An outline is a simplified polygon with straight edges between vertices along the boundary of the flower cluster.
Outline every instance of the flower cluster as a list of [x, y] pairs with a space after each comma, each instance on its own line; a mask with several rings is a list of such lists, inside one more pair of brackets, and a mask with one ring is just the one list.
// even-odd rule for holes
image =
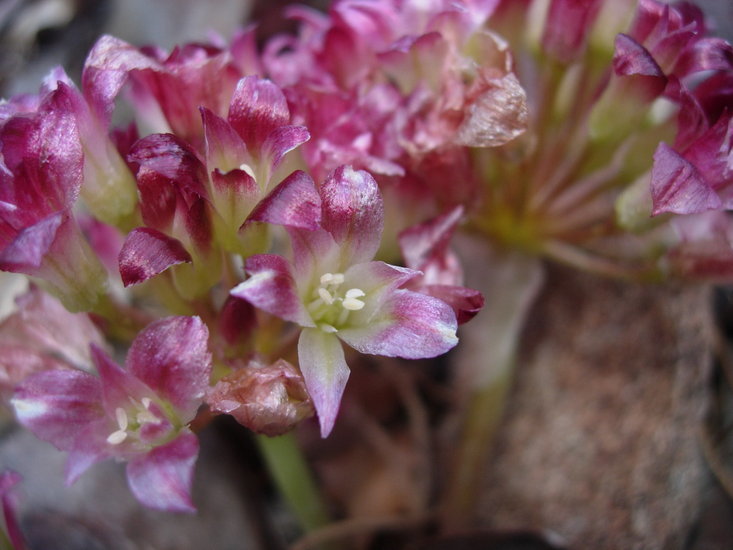
[[[227, 47], [188, 44], [167, 53], [155, 48], [138, 48], [106, 35], [97, 42], [86, 60], [79, 89], [60, 68], [49, 74], [38, 95], [14, 97], [0, 106], [1, 269], [27, 274], [35, 285], [0, 328], [3, 353], [0, 387], [22, 425], [69, 455], [66, 476], [70, 484], [95, 462], [109, 458], [126, 461], [130, 489], [143, 504], [157, 509], [192, 511], [191, 481], [199, 444], [192, 427], [201, 407], [231, 415], [254, 431], [277, 436], [316, 412], [323, 438], [332, 431], [349, 374], [342, 342], [359, 353], [412, 359], [435, 357], [457, 345], [456, 326], [476, 314], [483, 304], [480, 293], [462, 287], [460, 268], [447, 246], [461, 214], [414, 227], [404, 238], [421, 244], [421, 254], [380, 252], [385, 213], [382, 191], [358, 155], [336, 155], [338, 162], [319, 160], [304, 147], [312, 135], [297, 113], [302, 110], [274, 80], [254, 46], [253, 32], [243, 32]], [[137, 117], [126, 128], [112, 126], [115, 105], [125, 98]], [[438, 118], [448, 118], [437, 92], [430, 100]], [[119, 346], [128, 348], [123, 368], [109, 356]], [[296, 351], [289, 346], [294, 330], [300, 333]]]
[[[641, 279], [700, 276], [721, 279], [733, 276], [733, 226], [724, 211], [733, 205], [733, 46], [709, 35], [702, 13], [692, 5], [643, 0], [638, 2], [551, 0], [339, 0], [325, 14], [297, 6], [289, 14], [300, 23], [298, 35], [272, 35], [258, 51], [253, 28], [238, 33], [228, 45], [186, 44], [167, 53], [154, 46], [139, 48], [105, 35], [88, 54], [79, 88], [58, 68], [48, 76], [37, 95], [14, 97], [0, 105], [0, 269], [29, 275], [35, 286], [0, 328], [0, 392], [12, 400], [19, 422], [69, 455], [67, 478], [70, 483], [95, 462], [107, 458], [124, 459], [132, 492], [146, 505], [165, 510], [192, 511], [190, 487], [198, 445], [192, 426], [202, 404], [259, 432], [277, 436], [316, 412], [323, 438], [333, 430], [350, 371], [346, 359], [353, 353], [412, 359], [437, 357], [457, 345], [456, 326], [471, 319], [484, 306], [481, 294], [464, 286], [460, 260], [450, 247], [455, 231], [479, 236], [489, 246], [550, 258], [609, 275]], [[136, 118], [124, 127], [112, 126], [115, 105], [127, 100]], [[109, 356], [112, 349], [128, 348], [123, 369]]]

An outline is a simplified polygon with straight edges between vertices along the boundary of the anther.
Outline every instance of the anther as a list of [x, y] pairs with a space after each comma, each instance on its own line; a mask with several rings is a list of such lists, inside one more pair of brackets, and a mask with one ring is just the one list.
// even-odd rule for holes
[[334, 298], [332, 296], [329, 291], [319, 286], [318, 290], [318, 294], [321, 299], [324, 302], [329, 305], [330, 305], [334, 302]]

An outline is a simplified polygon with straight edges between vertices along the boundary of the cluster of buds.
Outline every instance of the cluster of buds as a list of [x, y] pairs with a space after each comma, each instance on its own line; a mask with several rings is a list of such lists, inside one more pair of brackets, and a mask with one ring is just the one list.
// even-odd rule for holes
[[[71, 482], [96, 461], [112, 456], [127, 461], [130, 487], [142, 503], [160, 509], [191, 510], [190, 485], [198, 444], [190, 427], [202, 403], [268, 436], [282, 433], [316, 412], [323, 438], [332, 431], [349, 373], [343, 344], [359, 353], [409, 359], [438, 357], [457, 344], [456, 325], [469, 320], [484, 304], [479, 292], [463, 287], [463, 272], [449, 244], [456, 229], [479, 236], [492, 245], [548, 257], [609, 275], [651, 279], [672, 275], [729, 278], [733, 275], [733, 226], [723, 210], [730, 207], [733, 176], [733, 47], [708, 35], [701, 11], [689, 4], [674, 6], [651, 0], [637, 2], [552, 0], [340, 0], [326, 14], [299, 7], [290, 12], [300, 23], [300, 34], [271, 36], [258, 52], [252, 28], [240, 33], [227, 45], [187, 44], [168, 53], [154, 47], [138, 48], [106, 35], [95, 44], [85, 63], [79, 90], [59, 68], [49, 75], [37, 95], [15, 97], [0, 105], [0, 269], [27, 274], [36, 285], [4, 326], [3, 350], [20, 333], [28, 342], [4, 354], [0, 379], [22, 425], [70, 454], [67, 476]], [[125, 128], [112, 127], [115, 105], [124, 97], [136, 119]], [[123, 369], [104, 350], [109, 340], [130, 346]]]

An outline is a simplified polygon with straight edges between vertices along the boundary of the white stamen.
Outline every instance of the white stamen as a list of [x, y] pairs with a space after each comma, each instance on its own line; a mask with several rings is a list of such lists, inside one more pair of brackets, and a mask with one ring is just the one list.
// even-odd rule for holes
[[151, 403], [151, 399], [147, 397], [143, 397], [141, 401], [145, 409], [149, 409]]
[[319, 286], [318, 291], [319, 296], [326, 304], [330, 305], [334, 303], [334, 299], [330, 293], [325, 289]]
[[320, 323], [319, 327], [323, 332], [330, 333], [335, 333], [339, 331], [333, 326], [325, 323], [324, 323]]
[[256, 180], [256, 177], [254, 172], [251, 166], [246, 163], [244, 163], [239, 166], [239, 169], [245, 172], [251, 177]]
[[344, 281], [344, 275], [341, 273], [334, 273], [336, 274], [332, 274], [332, 278], [331, 282], [335, 285], [339, 285], [343, 283]]
[[357, 311], [362, 309], [366, 304], [362, 301], [356, 298], [348, 297], [343, 300], [342, 305], [344, 309], [351, 311]]
[[345, 298], [349, 299], [350, 298], [357, 298], [364, 297], [366, 293], [362, 290], [358, 288], [353, 288], [348, 290], [345, 294]]
[[122, 443], [127, 437], [127, 432], [123, 430], [119, 430], [114, 432], [107, 437], [107, 442], [112, 445], [118, 445]]
[[333, 274], [331, 273], [324, 273], [320, 278], [320, 284], [323, 285], [327, 285], [332, 282], [333, 278]]
[[115, 415], [118, 426], [123, 433], [128, 427], [128, 418], [126, 413], [124, 409], [120, 407], [115, 409]]

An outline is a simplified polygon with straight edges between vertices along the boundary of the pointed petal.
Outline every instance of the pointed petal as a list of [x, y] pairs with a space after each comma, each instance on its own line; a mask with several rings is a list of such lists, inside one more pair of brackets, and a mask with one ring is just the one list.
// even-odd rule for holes
[[140, 332], [133, 342], [128, 353], [126, 363], [129, 372], [138, 378], [175, 407], [182, 421], [186, 422], [194, 417], [208, 386], [211, 373], [211, 355], [208, 350], [208, 330], [199, 317], [188, 317], [182, 316], [165, 318], [153, 323]]
[[484, 296], [477, 290], [460, 286], [438, 284], [436, 285], [427, 285], [421, 291], [446, 303], [452, 307], [459, 325], [471, 320], [483, 307], [484, 303]]
[[56, 237], [59, 228], [68, 216], [67, 212], [59, 212], [23, 229], [16, 237], [0, 254], [0, 270], [24, 273], [34, 273], [41, 265], [44, 258], [49, 251]]
[[129, 233], [119, 254], [119, 270], [125, 287], [143, 282], [152, 277], [161, 273], [170, 267], [182, 263], [192, 263], [192, 258], [179, 241], [165, 235], [157, 230], [148, 228], [137, 228]]
[[248, 218], [248, 221], [258, 221], [282, 226], [314, 230], [318, 227], [321, 220], [321, 199], [313, 181], [309, 175], [299, 170], [294, 172], [273, 189], [271, 193], [261, 201]]
[[228, 117], [230, 123], [245, 142], [251, 153], [259, 154], [269, 134], [278, 128], [289, 124], [290, 115], [286, 99], [279, 87], [269, 80], [253, 76], [247, 76], [239, 81], [233, 95]]
[[652, 216], [667, 212], [681, 214], [690, 214], [720, 208], [722, 204], [718, 196], [703, 178], [696, 168], [664, 143], [660, 143], [655, 153], [651, 179], [651, 189], [653, 204]]
[[70, 450], [79, 432], [103, 415], [101, 385], [98, 378], [88, 373], [71, 369], [62, 369], [41, 372], [27, 378], [19, 385], [11, 402], [15, 409], [18, 420], [40, 439], [51, 443], [61, 450]]
[[270, 160], [271, 168], [273, 170], [278, 167], [284, 155], [310, 139], [310, 134], [305, 126], [295, 126], [287, 125], [275, 129], [268, 135], [263, 144], [261, 156]]
[[174, 512], [196, 512], [191, 497], [194, 465], [199, 451], [199, 444], [195, 435], [187, 431], [168, 444], [154, 448], [148, 453], [128, 463], [127, 470], [128, 483], [135, 497], [145, 506], [155, 509]]
[[349, 166], [341, 166], [328, 175], [321, 187], [321, 193], [323, 204], [322, 225], [342, 248], [343, 262], [346, 266], [371, 260], [379, 247], [383, 228], [384, 208], [382, 198], [375, 180], [368, 172], [353, 169]]
[[243, 140], [229, 123], [208, 109], [200, 107], [204, 129], [206, 152], [206, 164], [209, 171], [216, 169], [223, 173], [236, 169], [248, 158], [247, 149]]
[[298, 345], [299, 364], [308, 391], [318, 414], [322, 438], [328, 437], [333, 427], [340, 405], [341, 400], [350, 372], [345, 360], [343, 349], [339, 340], [336, 336], [314, 328], [306, 328], [301, 333]]
[[70, 451], [65, 467], [65, 483], [69, 485], [73, 484], [85, 471], [98, 462], [111, 456], [105, 440], [111, 432], [107, 417], [102, 417], [82, 429], [78, 434]]
[[109, 125], [114, 105], [114, 100], [127, 79], [130, 71], [137, 69], [150, 69], [159, 70], [160, 66], [157, 61], [145, 55], [135, 47], [115, 37], [104, 35], [96, 42], [86, 59], [82, 76], [82, 85], [85, 96], [100, 122], [105, 126]]
[[257, 326], [256, 311], [252, 304], [247, 301], [229, 295], [221, 309], [218, 319], [218, 323], [219, 333], [227, 344], [232, 345], [242, 342], [246, 342]]
[[344, 286], [348, 288], [359, 288], [369, 297], [366, 307], [351, 315], [358, 319], [362, 319], [365, 323], [375, 314], [385, 300], [387, 300], [392, 292], [420, 274], [420, 272], [412, 269], [395, 266], [379, 261], [374, 261], [351, 266], [345, 273]]
[[145, 397], [152, 398], [156, 394], [138, 379], [122, 368], [107, 355], [103, 350], [91, 344], [92, 357], [97, 368], [102, 387], [103, 405], [108, 417], [115, 418], [115, 412], [118, 407], [128, 408], [131, 400], [140, 401]]
[[543, 50], [562, 62], [568, 63], [583, 55], [587, 36], [593, 27], [593, 23], [598, 13], [601, 4], [600, 0], [552, 0], [549, 7], [542, 40]]
[[260, 309], [286, 320], [294, 322], [303, 326], [315, 326], [301, 300], [291, 270], [291, 266], [283, 257], [276, 255], [255, 255], [247, 259], [245, 268], [249, 278], [230, 291], [231, 295], [248, 301]]
[[456, 335], [457, 324], [455, 315], [451, 307], [444, 302], [433, 297], [406, 290], [396, 290], [383, 305], [378, 314], [367, 324], [357, 328], [348, 328], [339, 331], [338, 336], [353, 348], [363, 353], [410, 359], [429, 358], [443, 354], [456, 345], [458, 341]]
[[423, 223], [406, 229], [399, 234], [398, 239], [401, 252], [407, 266], [413, 269], [420, 269], [427, 263], [445, 255], [448, 250], [448, 244], [458, 223], [462, 218], [464, 210], [462, 206], [457, 206], [447, 213]]

